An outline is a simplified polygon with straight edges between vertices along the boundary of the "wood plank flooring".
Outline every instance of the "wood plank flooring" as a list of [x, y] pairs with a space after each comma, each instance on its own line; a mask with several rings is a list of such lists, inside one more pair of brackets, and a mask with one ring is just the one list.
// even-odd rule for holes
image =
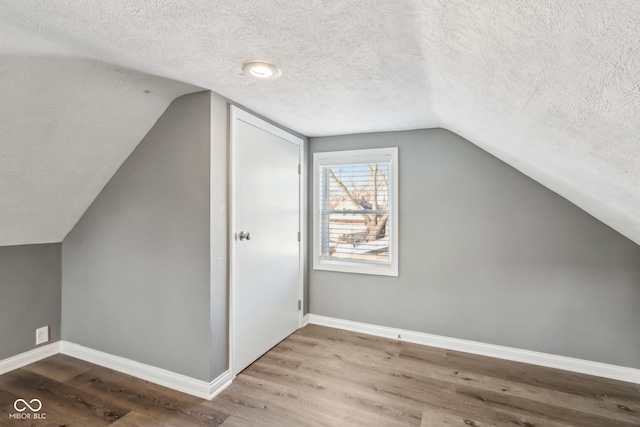
[[[290, 336], [242, 372], [228, 389], [209, 402], [67, 356], [58, 355], [0, 376], [0, 426], [212, 426], [235, 427], [276, 426], [384, 427], [403, 426], [522, 426], [526, 427], [549, 426], [640, 426], [640, 385], [412, 344], [313, 325], [309, 325]], [[46, 420], [9, 420], [9, 414], [14, 413], [13, 403], [17, 398], [42, 400]]]

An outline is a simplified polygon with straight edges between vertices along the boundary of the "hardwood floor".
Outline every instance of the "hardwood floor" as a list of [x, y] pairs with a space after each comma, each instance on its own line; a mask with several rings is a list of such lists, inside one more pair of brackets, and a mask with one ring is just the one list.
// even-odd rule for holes
[[[67, 356], [58, 355], [0, 376], [0, 426], [214, 426], [231, 427], [278, 426], [421, 426], [526, 426], [640, 426], [640, 385], [417, 345], [319, 326], [309, 325], [290, 336], [241, 373], [229, 388], [209, 402]], [[13, 403], [17, 398], [42, 400], [46, 420], [9, 420], [9, 414], [14, 413]]]

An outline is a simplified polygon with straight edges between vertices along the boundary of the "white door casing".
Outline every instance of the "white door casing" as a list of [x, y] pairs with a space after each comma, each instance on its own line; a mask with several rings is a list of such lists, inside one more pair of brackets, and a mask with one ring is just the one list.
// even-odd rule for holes
[[[297, 302], [302, 300], [302, 270], [303, 266], [302, 245], [303, 217], [303, 174], [298, 172], [303, 158], [303, 140], [288, 133], [232, 105], [231, 110], [231, 164], [230, 273], [230, 370], [234, 376], [272, 347], [301, 326], [302, 314]], [[241, 232], [251, 234], [249, 239], [239, 237]]]

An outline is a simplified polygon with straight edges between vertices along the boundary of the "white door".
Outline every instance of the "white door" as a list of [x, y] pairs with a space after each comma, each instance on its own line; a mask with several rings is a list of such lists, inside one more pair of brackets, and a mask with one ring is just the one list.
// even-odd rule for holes
[[231, 368], [234, 376], [299, 327], [300, 269], [300, 246], [298, 234], [300, 227], [300, 178], [298, 166], [300, 162], [301, 140], [239, 109], [232, 107], [232, 194], [232, 207], [231, 324]]

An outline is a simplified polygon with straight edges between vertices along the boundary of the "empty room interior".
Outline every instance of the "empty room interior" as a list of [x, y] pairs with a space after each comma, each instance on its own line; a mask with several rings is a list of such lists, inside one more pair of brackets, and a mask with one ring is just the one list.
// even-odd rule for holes
[[640, 2], [632, 0], [572, 1], [435, 0], [321, 1], [52, 1], [2, 1], [0, 17], [0, 426], [563, 426], [640, 426]]

